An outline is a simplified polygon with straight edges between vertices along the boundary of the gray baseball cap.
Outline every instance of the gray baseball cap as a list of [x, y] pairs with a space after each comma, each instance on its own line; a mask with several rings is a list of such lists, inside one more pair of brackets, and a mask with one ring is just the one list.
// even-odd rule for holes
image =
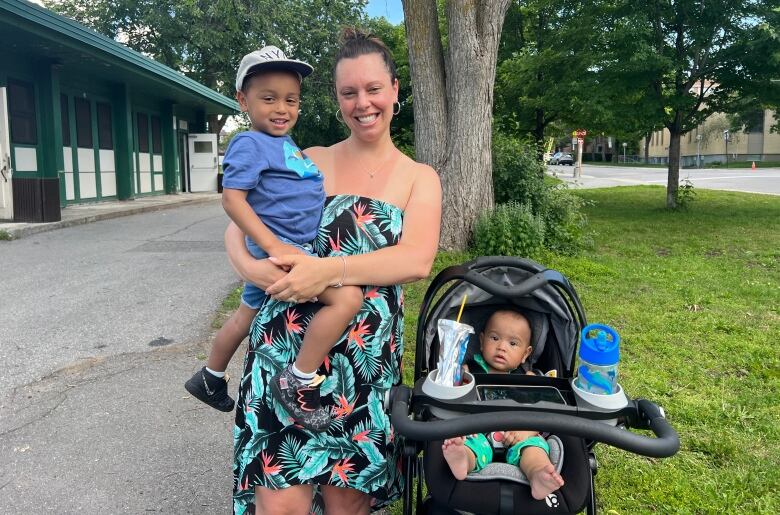
[[254, 51], [248, 54], [243, 57], [238, 68], [236, 79], [236, 91], [240, 91], [247, 76], [264, 69], [281, 70], [288, 70], [297, 73], [301, 80], [313, 72], [313, 67], [304, 62], [287, 58], [281, 49], [275, 46], [266, 46], [259, 50]]

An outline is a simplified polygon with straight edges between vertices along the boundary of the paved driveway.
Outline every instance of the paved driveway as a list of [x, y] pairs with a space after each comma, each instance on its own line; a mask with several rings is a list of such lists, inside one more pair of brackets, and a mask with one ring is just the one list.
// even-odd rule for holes
[[[755, 171], [748, 169], [680, 169], [680, 179], [690, 178], [695, 188], [727, 190], [780, 195], [780, 168], [760, 168]], [[548, 173], [555, 175], [568, 183], [574, 188], [595, 188], [644, 184], [667, 185], [667, 170], [662, 168], [603, 166], [585, 164], [583, 168], [581, 178], [573, 179], [573, 167], [565, 166], [548, 166]]]
[[204, 341], [214, 312], [237, 280], [225, 258], [222, 236], [227, 220], [219, 201], [114, 219], [40, 234], [0, 244], [0, 357], [4, 370], [0, 377], [0, 389], [5, 390], [34, 381], [64, 367], [85, 360], [147, 350], [176, 343]]
[[[0, 242], [0, 363], [0, 464], [0, 513], [168, 513], [217, 514], [230, 512], [232, 414], [218, 412], [187, 396], [182, 383], [200, 367], [214, 312], [237, 280], [224, 259], [222, 236], [227, 220], [218, 201], [125, 217], [34, 235], [13, 242]], [[242, 349], [233, 360], [230, 371], [234, 378], [240, 374]]]

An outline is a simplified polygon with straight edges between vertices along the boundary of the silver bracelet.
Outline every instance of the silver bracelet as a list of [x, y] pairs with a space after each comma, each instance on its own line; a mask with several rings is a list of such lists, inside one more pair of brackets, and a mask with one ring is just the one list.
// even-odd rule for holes
[[342, 259], [343, 267], [342, 276], [340, 281], [332, 286], [334, 288], [339, 288], [343, 286], [343, 281], [345, 280], [346, 272], [346, 260], [345, 256], [341, 255], [337, 256]]

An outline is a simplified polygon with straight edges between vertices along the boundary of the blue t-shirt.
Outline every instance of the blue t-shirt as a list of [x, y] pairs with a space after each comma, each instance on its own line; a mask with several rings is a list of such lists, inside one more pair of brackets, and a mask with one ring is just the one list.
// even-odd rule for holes
[[276, 235], [300, 244], [311, 242], [316, 237], [325, 198], [322, 175], [312, 161], [304, 155], [288, 135], [277, 137], [256, 131], [248, 131], [236, 135], [230, 142], [223, 161], [223, 187], [248, 191], [247, 201], [264, 224]]

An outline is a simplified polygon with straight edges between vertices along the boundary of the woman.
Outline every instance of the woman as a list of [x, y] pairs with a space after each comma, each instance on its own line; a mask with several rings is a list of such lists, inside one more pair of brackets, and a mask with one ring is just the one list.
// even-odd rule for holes
[[[389, 131], [392, 118], [398, 107], [398, 83], [391, 55], [383, 42], [359, 32], [345, 31], [343, 44], [337, 56], [334, 77], [340, 117], [351, 132], [349, 138], [330, 147], [316, 147], [305, 151], [324, 174], [324, 186], [328, 195], [315, 248], [320, 258], [298, 255], [255, 262], [246, 251], [240, 231], [232, 225], [225, 236], [231, 262], [242, 277], [265, 288], [270, 297], [254, 321], [240, 389], [235, 429], [234, 508], [236, 513], [251, 512], [253, 505], [259, 515], [309, 514], [314, 485], [319, 485], [327, 514], [366, 514], [374, 497], [379, 504], [397, 497], [402, 483], [396, 461], [400, 452], [382, 405], [385, 391], [401, 381], [401, 359], [403, 351], [403, 295], [399, 285], [428, 276], [438, 247], [441, 209], [441, 187], [435, 171], [406, 157], [393, 145]], [[290, 423], [284, 411], [274, 407], [268, 386], [271, 376], [294, 359], [303, 332], [317, 305], [302, 302], [316, 298], [327, 286], [342, 285], [364, 285], [364, 304], [353, 323], [329, 355], [324, 369], [329, 378], [321, 385], [321, 399], [335, 419], [324, 433], [312, 433]]]

